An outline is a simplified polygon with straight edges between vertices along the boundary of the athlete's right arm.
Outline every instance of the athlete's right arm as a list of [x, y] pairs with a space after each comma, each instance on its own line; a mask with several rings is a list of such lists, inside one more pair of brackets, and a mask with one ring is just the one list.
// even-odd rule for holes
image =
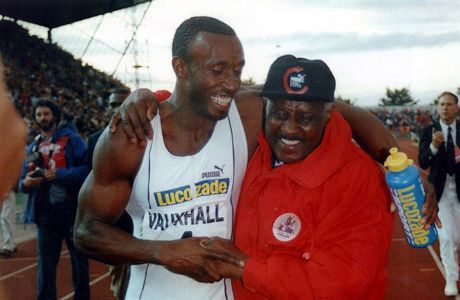
[[159, 241], [138, 239], [113, 225], [125, 209], [130, 196], [133, 180], [144, 152], [144, 148], [129, 142], [123, 130], [119, 130], [114, 134], [110, 134], [107, 129], [100, 138], [95, 150], [95, 158], [93, 162], [93, 169], [80, 190], [79, 203], [74, 233], [74, 240], [78, 250], [95, 259], [113, 264], [129, 264], [150, 263], [162, 265], [173, 272], [185, 275], [201, 282], [213, 282], [221, 278], [208, 259], [213, 258], [222, 258], [199, 245], [201, 241], [209, 239], [196, 237], [171, 241]]
[[[136, 245], [136, 240], [126, 233], [112, 225], [119, 217], [125, 208], [131, 192], [131, 183], [143, 153], [143, 148], [130, 144], [121, 130], [111, 135], [105, 130], [99, 139], [94, 153], [93, 170], [86, 179], [80, 191], [78, 208], [74, 234], [75, 244], [79, 250], [99, 260], [113, 263], [136, 262], [141, 263], [143, 259], [147, 259], [144, 254], [142, 259], [139, 253], [133, 253], [140, 245]], [[131, 247], [120, 247], [128, 243]]]

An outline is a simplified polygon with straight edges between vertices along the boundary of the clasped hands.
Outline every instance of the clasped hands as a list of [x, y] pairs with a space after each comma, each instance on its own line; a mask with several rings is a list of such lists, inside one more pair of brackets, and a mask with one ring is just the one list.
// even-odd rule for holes
[[229, 240], [218, 237], [193, 237], [169, 242], [164, 255], [168, 257], [164, 261], [163, 266], [170, 271], [179, 274], [185, 275], [197, 281], [202, 282], [211, 283], [219, 281], [223, 278], [234, 278], [241, 279], [243, 275], [243, 271], [247, 256], [244, 254]]
[[248, 257], [243, 253], [229, 240], [218, 237], [214, 237], [207, 239], [203, 239], [200, 243], [200, 245], [212, 253], [213, 261], [211, 262], [218, 272], [224, 277], [241, 279], [243, 274], [244, 265]]

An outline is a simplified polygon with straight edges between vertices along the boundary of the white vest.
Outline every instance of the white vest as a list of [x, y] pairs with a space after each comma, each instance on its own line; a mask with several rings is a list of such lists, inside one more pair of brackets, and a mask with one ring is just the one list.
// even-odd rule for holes
[[[134, 227], [134, 236], [141, 239], [158, 240], [173, 240], [180, 239], [184, 236], [219, 236], [229, 239], [233, 238], [233, 219], [242, 182], [247, 163], [247, 145], [244, 130], [235, 103], [232, 102], [228, 117], [218, 122], [209, 141], [197, 154], [186, 156], [175, 156], [168, 151], [164, 144], [159, 113], [152, 121], [154, 132], [153, 140], [147, 144], [141, 165], [135, 179], [127, 210], [133, 219]], [[131, 265], [131, 274], [126, 299], [200, 299], [233, 299], [230, 279], [226, 279], [213, 284], [200, 283], [188, 277], [170, 272], [161, 266], [153, 264]]]

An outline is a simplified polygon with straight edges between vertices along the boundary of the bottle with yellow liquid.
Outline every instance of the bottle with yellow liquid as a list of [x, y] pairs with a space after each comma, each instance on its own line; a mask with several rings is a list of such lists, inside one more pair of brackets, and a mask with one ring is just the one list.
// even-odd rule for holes
[[420, 223], [422, 216], [422, 207], [425, 200], [425, 194], [419, 173], [417, 167], [413, 165], [413, 161], [407, 158], [406, 154], [402, 152], [398, 152], [398, 148], [391, 148], [390, 153], [384, 164], [388, 171], [386, 174], [386, 181], [391, 192], [394, 201], [397, 207], [405, 235], [409, 245], [415, 248], [423, 248], [432, 244], [437, 238], [437, 231], [434, 225], [426, 231]]

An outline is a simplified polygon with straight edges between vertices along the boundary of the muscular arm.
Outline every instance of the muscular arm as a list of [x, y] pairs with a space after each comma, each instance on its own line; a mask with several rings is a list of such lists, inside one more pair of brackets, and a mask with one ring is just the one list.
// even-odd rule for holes
[[151, 243], [137, 239], [112, 225], [122, 213], [128, 201], [131, 191], [131, 185], [144, 149], [129, 143], [125, 137], [123, 131], [119, 131], [115, 134], [109, 135], [106, 130], [101, 137], [101, 142], [95, 151], [95, 164], [93, 170], [85, 181], [80, 191], [79, 204], [75, 227], [75, 241], [77, 248], [92, 257], [104, 261], [114, 263], [145, 263], [156, 259], [159, 254], [157, 247], [152, 247]]

